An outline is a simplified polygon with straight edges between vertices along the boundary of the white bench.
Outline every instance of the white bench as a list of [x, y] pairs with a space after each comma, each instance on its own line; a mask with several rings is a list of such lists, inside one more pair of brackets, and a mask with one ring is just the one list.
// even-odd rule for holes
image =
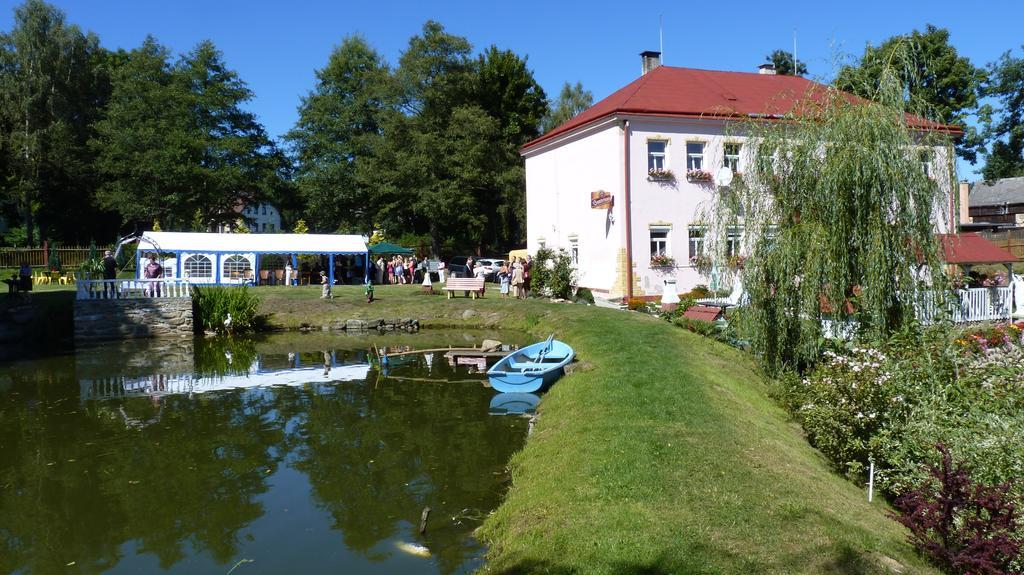
[[458, 291], [463, 291], [467, 297], [471, 294], [474, 299], [478, 296], [482, 297], [484, 293], [484, 278], [455, 278], [449, 277], [445, 285], [445, 289], [449, 299], [453, 297], [453, 292]]

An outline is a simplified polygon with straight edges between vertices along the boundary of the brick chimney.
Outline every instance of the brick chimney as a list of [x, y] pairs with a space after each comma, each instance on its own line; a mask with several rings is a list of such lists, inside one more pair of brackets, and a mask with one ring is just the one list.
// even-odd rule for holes
[[776, 70], [773, 63], [765, 63], [767, 64], [762, 64], [758, 66], [758, 73], [762, 75], [776, 75]]
[[655, 51], [645, 51], [640, 53], [642, 60], [642, 75], [646, 74], [657, 67], [661, 66], [661, 52]]

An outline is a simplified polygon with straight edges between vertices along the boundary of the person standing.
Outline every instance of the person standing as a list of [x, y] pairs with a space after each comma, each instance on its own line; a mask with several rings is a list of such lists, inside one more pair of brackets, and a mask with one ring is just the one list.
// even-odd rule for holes
[[104, 286], [104, 299], [110, 299], [115, 298], [116, 294], [114, 282], [117, 274], [116, 267], [116, 260], [110, 250], [106, 250], [102, 261]]
[[284, 274], [284, 279], [285, 285], [289, 286], [293, 285], [292, 280], [294, 272], [294, 269], [290, 260], [288, 260], [285, 267]]
[[445, 276], [445, 265], [443, 260], [438, 260], [437, 271], [439, 275], [439, 280], [443, 285], [446, 281]]
[[386, 271], [386, 264], [383, 256], [378, 256], [378, 259], [376, 261], [376, 274], [377, 284], [383, 284]]
[[506, 264], [504, 262], [497, 273], [497, 279], [500, 284], [500, 288], [501, 298], [504, 299], [508, 298], [510, 285], [510, 277], [509, 270]]
[[321, 299], [333, 299], [332, 291], [332, 287], [330, 283], [330, 280], [325, 271], [320, 271], [322, 291]]
[[513, 263], [511, 283], [513, 290], [513, 296], [517, 299], [523, 299], [523, 290], [524, 276], [523, 265], [517, 257]]
[[527, 255], [526, 259], [523, 265], [523, 278], [522, 295], [523, 299], [527, 298], [529, 294], [531, 283], [531, 271], [532, 263], [531, 256]]
[[18, 280], [18, 291], [26, 293], [32, 290], [32, 273], [31, 268], [26, 261], [22, 261], [19, 269]]
[[[144, 270], [144, 276], [146, 279], [155, 280], [163, 276], [163, 266], [157, 260], [159, 254], [152, 254], [148, 263]], [[157, 281], [151, 281], [147, 287], [147, 292], [150, 297], [161, 297], [161, 284]]]

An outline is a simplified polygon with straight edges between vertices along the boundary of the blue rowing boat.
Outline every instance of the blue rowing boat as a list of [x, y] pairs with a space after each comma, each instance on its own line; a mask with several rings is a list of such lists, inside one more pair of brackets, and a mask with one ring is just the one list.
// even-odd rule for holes
[[574, 350], [566, 344], [554, 339], [552, 335], [545, 341], [522, 348], [504, 357], [488, 370], [489, 381], [492, 388], [502, 393], [517, 392], [527, 393], [537, 391], [550, 385], [564, 373], [564, 367], [574, 359]]

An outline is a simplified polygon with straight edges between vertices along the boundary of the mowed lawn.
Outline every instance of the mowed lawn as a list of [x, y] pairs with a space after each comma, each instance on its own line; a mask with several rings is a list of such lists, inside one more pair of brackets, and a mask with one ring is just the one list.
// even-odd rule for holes
[[588, 306], [499, 300], [495, 289], [484, 300], [447, 300], [442, 296], [420, 295], [418, 285], [377, 288], [378, 302], [366, 305], [360, 287], [335, 288], [336, 300], [320, 301], [312, 288], [260, 288], [264, 310], [273, 313], [271, 324], [293, 327], [304, 322], [319, 326], [345, 318], [415, 317], [427, 325], [476, 325], [526, 330], [539, 339], [552, 332], [578, 350], [578, 369], [555, 384], [541, 402], [538, 420], [524, 450], [511, 461], [513, 481], [504, 503], [477, 532], [489, 547], [486, 573], [842, 573], [933, 573], [905, 541], [905, 530], [888, 517], [889, 509], [883, 502], [867, 503], [865, 490], [836, 475], [802, 437], [799, 427], [768, 397], [766, 383], [747, 354], [685, 331], [650, 316]]

